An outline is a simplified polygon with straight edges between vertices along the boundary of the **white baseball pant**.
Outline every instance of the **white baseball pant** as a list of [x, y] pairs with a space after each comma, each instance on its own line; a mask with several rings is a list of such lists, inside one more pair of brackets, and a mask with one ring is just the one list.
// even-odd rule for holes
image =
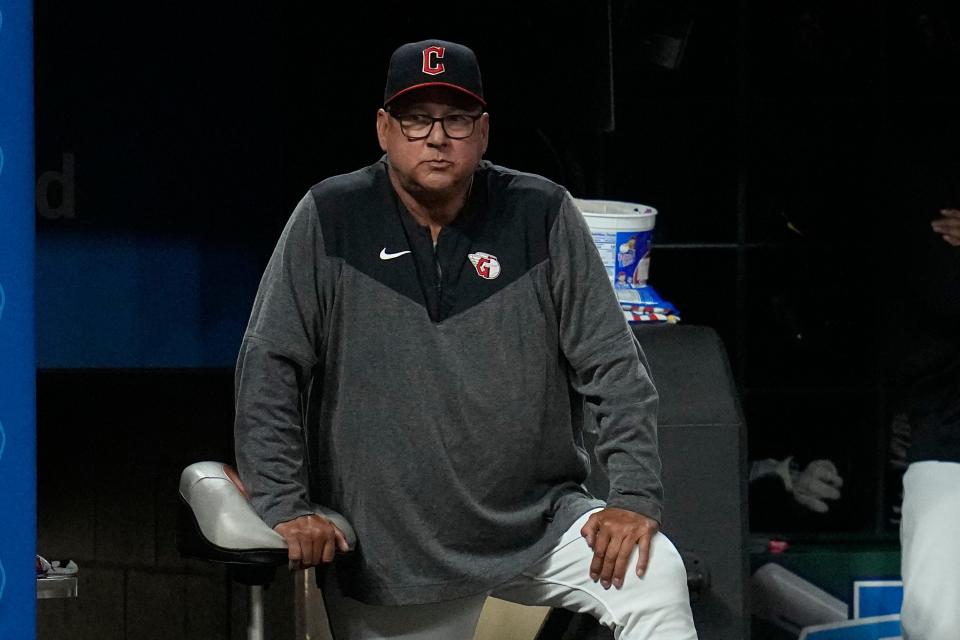
[[960, 637], [960, 463], [932, 461], [923, 461], [910, 464], [903, 478], [904, 491], [901, 522], [902, 574], [904, 585], [904, 598], [901, 615], [904, 640], [942, 640]]
[[[623, 587], [605, 589], [588, 576], [594, 553], [579, 532], [593, 511], [585, 514], [572, 525], [553, 549], [520, 574], [492, 591], [494, 597], [526, 605], [559, 607], [592, 615], [612, 629], [617, 640], [696, 640], [686, 581], [686, 572], [680, 555], [667, 537], [659, 532], [652, 541], [647, 571], [641, 579], [636, 576], [637, 550], [633, 553]], [[412, 640], [471, 640], [487, 593], [440, 603], [403, 606], [377, 606], [365, 604], [341, 595], [329, 570], [324, 596], [335, 640], [371, 640], [377, 638]]]

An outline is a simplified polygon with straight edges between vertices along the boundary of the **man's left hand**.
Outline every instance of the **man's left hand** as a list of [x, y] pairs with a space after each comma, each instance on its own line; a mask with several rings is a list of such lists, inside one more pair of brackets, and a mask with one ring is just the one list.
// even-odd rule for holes
[[930, 224], [936, 233], [940, 234], [947, 243], [956, 247], [960, 247], [960, 210], [956, 209], [941, 209], [940, 213], [942, 217], [935, 220]]
[[660, 527], [656, 521], [638, 513], [623, 509], [610, 507], [592, 514], [581, 530], [581, 534], [595, 553], [590, 568], [590, 576], [593, 581], [599, 580], [606, 590], [612, 585], [619, 589], [623, 584], [630, 556], [635, 547], [639, 547], [639, 554], [636, 570], [637, 576], [641, 576], [646, 572], [649, 556], [650, 543]]

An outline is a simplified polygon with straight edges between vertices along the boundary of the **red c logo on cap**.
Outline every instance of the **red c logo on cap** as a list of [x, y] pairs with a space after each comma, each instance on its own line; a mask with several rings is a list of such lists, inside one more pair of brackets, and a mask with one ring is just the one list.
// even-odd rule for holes
[[423, 64], [422, 69], [423, 73], [430, 75], [436, 75], [444, 72], [445, 69], [443, 63], [439, 61], [443, 59], [445, 48], [443, 47], [433, 46], [423, 50]]

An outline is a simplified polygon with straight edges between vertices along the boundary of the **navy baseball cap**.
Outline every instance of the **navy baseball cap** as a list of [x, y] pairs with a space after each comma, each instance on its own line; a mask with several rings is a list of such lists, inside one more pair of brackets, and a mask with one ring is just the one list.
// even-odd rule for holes
[[470, 96], [485, 107], [479, 66], [474, 52], [466, 46], [441, 40], [427, 40], [418, 42], [405, 44], [395, 50], [390, 59], [384, 95], [384, 106], [407, 92], [426, 87], [445, 87], [456, 90]]

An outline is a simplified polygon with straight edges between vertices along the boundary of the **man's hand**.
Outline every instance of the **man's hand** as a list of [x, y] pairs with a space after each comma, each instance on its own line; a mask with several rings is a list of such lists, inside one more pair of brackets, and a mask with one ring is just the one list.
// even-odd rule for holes
[[330, 520], [315, 514], [311, 514], [278, 524], [273, 529], [285, 539], [288, 546], [289, 569], [292, 571], [332, 562], [335, 556], [336, 551], [347, 552], [349, 548], [345, 536]]
[[955, 247], [960, 247], [960, 210], [956, 209], [941, 209], [940, 213], [943, 217], [934, 220], [931, 224], [934, 231], [942, 236], [947, 243]]
[[647, 568], [650, 545], [653, 537], [660, 527], [655, 520], [634, 512], [618, 508], [609, 507], [592, 515], [581, 530], [581, 534], [595, 553], [590, 569], [590, 578], [596, 582], [598, 579], [606, 590], [612, 585], [618, 589], [622, 587], [630, 556], [635, 547], [639, 546], [639, 554], [636, 570], [637, 576], [642, 576]]

